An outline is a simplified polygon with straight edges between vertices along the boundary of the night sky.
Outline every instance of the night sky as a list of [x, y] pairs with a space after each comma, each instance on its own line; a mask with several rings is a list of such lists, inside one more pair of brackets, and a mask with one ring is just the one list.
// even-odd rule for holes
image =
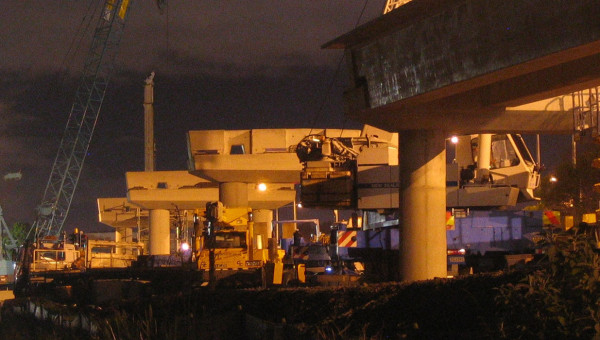
[[[143, 171], [143, 84], [150, 72], [155, 71], [155, 136], [157, 147], [157, 170], [186, 170], [186, 131], [196, 129], [237, 129], [303, 127], [339, 127], [356, 128], [362, 125], [344, 119], [341, 99], [347, 74], [344, 62], [335, 78], [343, 51], [321, 49], [322, 44], [381, 14], [385, 1], [170, 1], [169, 7], [161, 13], [153, 0], [132, 1], [117, 62], [117, 71], [108, 88], [100, 116], [65, 228], [71, 231], [75, 226], [85, 230], [98, 229], [96, 197], [125, 197], [125, 171]], [[67, 119], [103, 0], [24, 0], [3, 3], [0, 24], [0, 139], [0, 175], [21, 170], [22, 181], [0, 182], [0, 201], [7, 223], [24, 222], [31, 223], [35, 218], [35, 208], [41, 200]]]
[[[319, 46], [382, 14], [385, 1], [283, 1], [170, 1], [169, 7], [161, 13], [153, 0], [134, 0], [131, 5], [117, 63], [117, 70], [107, 91], [100, 116], [65, 228], [98, 229], [96, 201], [97, 197], [125, 197], [125, 171], [143, 171], [143, 84], [150, 72], [155, 71], [155, 136], [157, 147], [157, 170], [186, 170], [186, 153], [185, 132], [196, 129], [241, 129], [303, 127], [360, 128], [362, 124], [344, 119], [342, 95], [348, 77], [345, 60], [337, 73], [343, 52], [339, 50], [324, 50]], [[103, 0], [20, 0], [3, 3], [0, 24], [0, 175], [21, 170], [22, 181], [0, 182], [0, 201], [7, 223], [34, 221], [36, 206], [40, 203], [67, 118]]]

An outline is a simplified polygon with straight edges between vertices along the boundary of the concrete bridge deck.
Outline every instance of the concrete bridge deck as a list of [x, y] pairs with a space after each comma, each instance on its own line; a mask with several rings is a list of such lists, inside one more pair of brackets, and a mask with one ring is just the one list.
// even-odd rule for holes
[[466, 132], [484, 126], [490, 131], [524, 130], [521, 132], [567, 133], [571, 127], [570, 116], [547, 111], [545, 117], [539, 117], [539, 112], [529, 110], [525, 112], [513, 107], [598, 85], [600, 76], [600, 6], [593, 0], [570, 1], [442, 0], [414, 0], [397, 9], [350, 32], [324, 45], [325, 48], [346, 48], [354, 87], [347, 94], [347, 114], [363, 122], [377, 126], [393, 126], [395, 130], [436, 129], [442, 122], [447, 129], [455, 133]]

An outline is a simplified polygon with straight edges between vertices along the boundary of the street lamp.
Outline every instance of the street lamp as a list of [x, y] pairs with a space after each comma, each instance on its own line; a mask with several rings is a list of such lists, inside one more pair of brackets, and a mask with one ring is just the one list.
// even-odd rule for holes
[[453, 150], [454, 152], [453, 159], [453, 163], [456, 163], [457, 161], [457, 154], [456, 156], [457, 150], [457, 146], [459, 139], [457, 136], [452, 136], [450, 139], [451, 142], [454, 146]]

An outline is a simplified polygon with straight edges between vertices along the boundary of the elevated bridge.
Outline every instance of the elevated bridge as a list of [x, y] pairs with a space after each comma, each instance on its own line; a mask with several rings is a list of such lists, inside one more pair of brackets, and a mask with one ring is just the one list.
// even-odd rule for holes
[[400, 147], [402, 220], [401, 275], [405, 280], [427, 279], [446, 275], [445, 186], [445, 139], [449, 134], [462, 133], [518, 132], [525, 133], [572, 133], [574, 128], [573, 113], [564, 105], [555, 105], [558, 98], [562, 104], [570, 102], [561, 96], [572, 92], [597, 86], [600, 81], [600, 6], [593, 0], [567, 1], [519, 0], [412, 0], [389, 13], [325, 44], [325, 48], [345, 49], [352, 84], [346, 95], [346, 115], [362, 122], [401, 133]]
[[[522, 132], [565, 133], [570, 129], [568, 121], [555, 121], [550, 116], [545, 120], [534, 116], [531, 110], [524, 114], [514, 107], [597, 85], [600, 76], [600, 6], [593, 0], [570, 1], [442, 0], [413, 0], [391, 12], [325, 44], [325, 48], [342, 48], [346, 50], [353, 86], [347, 93], [348, 115], [369, 123], [382, 123], [400, 130], [429, 128], [438, 129], [440, 121], [446, 123], [446, 129], [457, 133], [480, 128], [482, 123], [493, 122], [488, 128], [495, 131], [514, 130], [514, 120], [526, 123]], [[535, 124], [528, 123], [531, 118], [536, 118]], [[496, 120], [508, 116], [510, 120]]]

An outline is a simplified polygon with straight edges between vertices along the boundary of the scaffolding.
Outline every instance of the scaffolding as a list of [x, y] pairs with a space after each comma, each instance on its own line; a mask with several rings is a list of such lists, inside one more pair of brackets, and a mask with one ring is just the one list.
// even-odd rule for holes
[[585, 135], [586, 133], [590, 133], [593, 139], [599, 139], [599, 135], [598, 124], [600, 111], [599, 110], [599, 86], [572, 93], [573, 130], [576, 135]]

